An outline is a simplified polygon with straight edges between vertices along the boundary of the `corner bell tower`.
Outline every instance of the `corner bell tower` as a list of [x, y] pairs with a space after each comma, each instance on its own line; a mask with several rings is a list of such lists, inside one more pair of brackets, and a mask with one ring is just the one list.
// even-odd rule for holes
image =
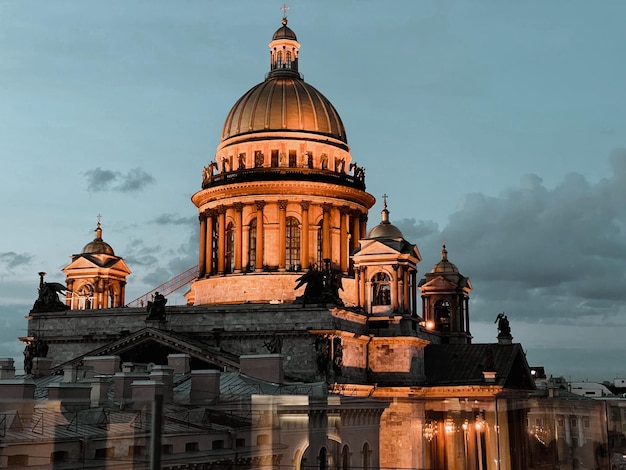
[[131, 272], [123, 258], [116, 256], [112, 247], [102, 239], [102, 230], [100, 221], [98, 221], [95, 238], [83, 248], [82, 253], [71, 255], [72, 262], [62, 270], [66, 275], [66, 284], [69, 291], [66, 297], [66, 303], [73, 310], [88, 310], [123, 307], [125, 303], [125, 292], [126, 278]]
[[448, 260], [448, 252], [444, 244], [441, 253], [441, 259], [419, 283], [419, 287], [421, 291], [423, 318], [426, 328], [441, 336], [443, 344], [470, 344], [472, 338], [469, 325], [469, 294], [472, 289], [470, 279], [460, 274], [458, 268]]

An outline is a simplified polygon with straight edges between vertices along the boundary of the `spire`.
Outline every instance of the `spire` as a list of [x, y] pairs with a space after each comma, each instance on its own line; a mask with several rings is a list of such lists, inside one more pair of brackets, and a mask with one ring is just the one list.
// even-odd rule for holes
[[283, 15], [282, 24], [286, 26], [288, 22], [287, 17], [287, 10], [289, 10], [289, 8], [286, 3], [282, 5], [281, 10], [283, 11]]
[[381, 197], [383, 197], [383, 209], [381, 212], [381, 223], [386, 224], [390, 224], [389, 217], [389, 212], [387, 208], [387, 200], [388, 196], [385, 194]]
[[97, 219], [98, 217], [97, 228], [95, 229], [96, 237], [95, 235], [95, 240], [102, 240], [102, 236], [101, 219], [101, 214], [98, 214]]
[[443, 244], [441, 254], [441, 261], [448, 261], [447, 257], [448, 251], [446, 250], [446, 246], [447, 245]]

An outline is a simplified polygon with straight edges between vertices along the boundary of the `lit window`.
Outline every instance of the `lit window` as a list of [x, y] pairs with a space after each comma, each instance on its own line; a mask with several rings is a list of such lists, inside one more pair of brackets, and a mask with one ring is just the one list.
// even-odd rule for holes
[[297, 271], [300, 267], [300, 248], [301, 232], [298, 220], [294, 217], [287, 217], [286, 222], [286, 238], [285, 242], [286, 252], [286, 265], [288, 270]]

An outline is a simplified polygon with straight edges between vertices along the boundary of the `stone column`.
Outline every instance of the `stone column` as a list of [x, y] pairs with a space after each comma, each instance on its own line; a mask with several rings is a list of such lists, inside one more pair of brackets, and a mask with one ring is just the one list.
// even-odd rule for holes
[[287, 200], [278, 200], [277, 203], [279, 211], [279, 251], [278, 255], [279, 265], [279, 271], [286, 271], [286, 210], [288, 202]]
[[357, 266], [354, 270], [355, 274], [355, 298], [357, 307], [362, 307], [361, 300], [361, 289], [360, 285], [361, 281], [361, 268]]
[[365, 237], [367, 233], [367, 214], [361, 214], [359, 219], [360, 223], [360, 231], [361, 237]]
[[302, 201], [301, 204], [302, 231], [301, 234], [301, 250], [300, 263], [303, 269], [308, 269], [309, 265], [309, 213], [310, 201]]
[[330, 231], [331, 227], [330, 213], [332, 206], [330, 203], [323, 203], [322, 206], [323, 213], [322, 234], [322, 259], [332, 259], [331, 240], [331, 235]]
[[264, 250], [264, 233], [263, 210], [266, 203], [265, 201], [255, 201], [257, 212], [257, 226], [256, 245], [256, 249], [255, 272], [263, 272]]
[[343, 273], [346, 273], [348, 270], [348, 218], [350, 211], [349, 207], [345, 206], [340, 208], [340, 268]]
[[244, 205], [243, 203], [237, 202], [234, 206], [236, 218], [235, 239], [235, 263], [234, 270], [237, 274], [242, 271], [242, 258], [243, 254], [242, 250], [243, 242], [243, 218], [242, 214]]
[[225, 219], [226, 208], [223, 204], [217, 207], [218, 215], [218, 243], [217, 266], [217, 270], [218, 274], [223, 274], [225, 270], [225, 246], [226, 242], [225, 235]]
[[200, 238], [199, 261], [199, 266], [198, 264], [199, 273], [198, 274], [199, 278], [203, 277], [206, 271], [206, 225], [207, 223], [205, 214], [200, 214], [199, 218], [200, 224]]
[[206, 216], [206, 235], [205, 233], [206, 244], [205, 267], [204, 272], [206, 276], [213, 274], [213, 242], [214, 220], [214, 211], [210, 210], [205, 212]]
[[351, 250], [355, 250], [358, 246], [361, 238], [360, 231], [360, 212], [355, 210], [352, 214], [352, 229]]
[[74, 282], [73, 278], [72, 280], [67, 280], [67, 285], [68, 291], [66, 297], [66, 305], [67, 305], [72, 309], [76, 309], [77, 307], [77, 300], [79, 300], [75, 296], [73, 292], [74, 290], [73, 286]]
[[119, 306], [121, 307], [125, 306], [125, 289], [126, 281], [121, 281], [120, 284], [120, 304]]
[[391, 296], [391, 304], [393, 312], [397, 312], [399, 308], [399, 301], [398, 296], [399, 292], [398, 285], [398, 264], [392, 265], [393, 271], [392, 275]]
[[408, 267], [403, 267], [403, 296], [404, 312], [411, 313], [410, 290], [410, 272]]

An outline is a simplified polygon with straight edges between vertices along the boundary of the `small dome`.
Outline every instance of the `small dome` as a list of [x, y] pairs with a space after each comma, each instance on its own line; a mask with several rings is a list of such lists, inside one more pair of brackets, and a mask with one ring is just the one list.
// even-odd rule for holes
[[459, 271], [455, 264], [451, 263], [447, 258], [447, 250], [444, 244], [441, 253], [441, 260], [432, 268], [431, 273], [449, 274], [454, 273], [459, 273]]
[[387, 196], [385, 195], [383, 196], [384, 202], [384, 207], [381, 213], [381, 223], [370, 230], [368, 234], [367, 238], [403, 238], [403, 234], [397, 227], [390, 223], [389, 218], [389, 212], [387, 208], [386, 200]]
[[84, 254], [105, 254], [113, 256], [115, 255], [112, 247], [107, 243], [103, 241], [102, 236], [102, 231], [101, 226], [99, 221], [96, 230], [96, 236], [93, 241], [85, 245], [81, 253]]
[[287, 26], [287, 19], [283, 18], [282, 22], [282, 26], [274, 33], [272, 40], [278, 40], [285, 39], [290, 40], [297, 41], [296, 33]]

